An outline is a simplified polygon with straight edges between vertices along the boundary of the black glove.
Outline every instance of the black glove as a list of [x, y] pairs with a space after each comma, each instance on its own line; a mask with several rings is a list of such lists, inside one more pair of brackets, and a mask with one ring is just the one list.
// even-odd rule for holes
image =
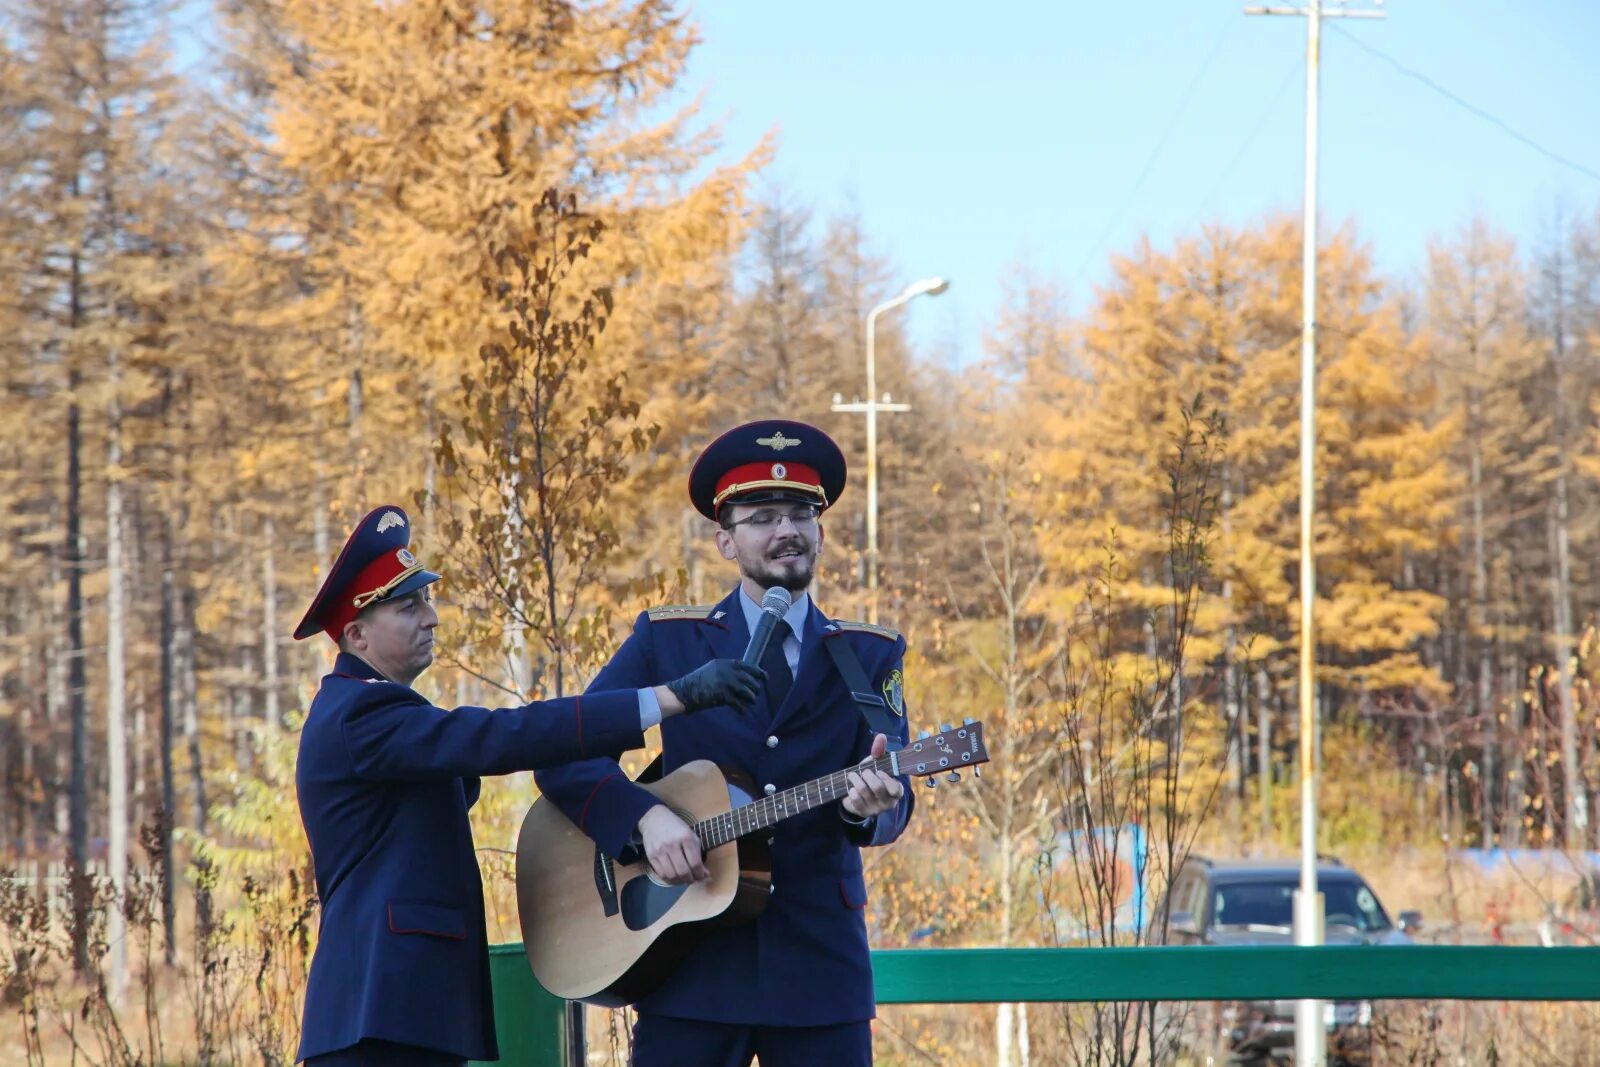
[[717, 659], [707, 663], [679, 679], [666, 683], [668, 689], [683, 703], [687, 713], [721, 705], [729, 705], [742, 712], [752, 707], [765, 685], [767, 674], [760, 667], [735, 659]]

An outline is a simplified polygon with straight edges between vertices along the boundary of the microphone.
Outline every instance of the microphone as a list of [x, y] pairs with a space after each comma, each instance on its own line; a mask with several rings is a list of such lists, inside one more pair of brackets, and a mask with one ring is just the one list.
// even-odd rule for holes
[[788, 590], [775, 586], [766, 591], [761, 602], [761, 614], [741, 662], [758, 666], [777, 623], [783, 619], [792, 602], [792, 597]]

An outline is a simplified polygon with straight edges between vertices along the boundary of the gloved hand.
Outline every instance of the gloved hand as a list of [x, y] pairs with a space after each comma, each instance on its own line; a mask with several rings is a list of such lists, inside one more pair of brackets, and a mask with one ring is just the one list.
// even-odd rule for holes
[[729, 705], [742, 712], [751, 708], [765, 685], [767, 674], [760, 667], [735, 659], [724, 658], [710, 661], [679, 679], [666, 683], [668, 689], [683, 703], [686, 713], [722, 705]]

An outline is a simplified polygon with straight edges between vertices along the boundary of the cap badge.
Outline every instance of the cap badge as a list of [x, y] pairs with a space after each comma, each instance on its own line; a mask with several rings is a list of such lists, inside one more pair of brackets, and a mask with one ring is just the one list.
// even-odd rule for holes
[[796, 438], [788, 438], [780, 431], [776, 431], [772, 436], [758, 439], [756, 443], [780, 452], [786, 448], [799, 445], [801, 441]]
[[784, 480], [787, 476], [787, 470], [786, 466], [780, 463], [776, 463], [772, 465], [771, 472], [772, 477], [777, 480]]
[[389, 511], [384, 513], [378, 522], [376, 532], [381, 534], [392, 527], [404, 527], [406, 523], [404, 518], [398, 513], [394, 511]]
[[397, 558], [407, 568], [415, 566], [417, 561], [415, 557], [408, 548], [400, 548], [397, 552]]

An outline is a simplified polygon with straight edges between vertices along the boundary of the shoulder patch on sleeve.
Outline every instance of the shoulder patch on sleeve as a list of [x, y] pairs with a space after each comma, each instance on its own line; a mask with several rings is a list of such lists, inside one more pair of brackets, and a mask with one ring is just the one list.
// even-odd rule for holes
[[687, 620], [703, 621], [710, 618], [716, 605], [668, 605], [648, 609], [647, 614], [652, 622]]
[[856, 632], [870, 634], [891, 641], [898, 641], [902, 635], [897, 631], [891, 628], [861, 621], [843, 620], [834, 620], [839, 629], [846, 632]]

